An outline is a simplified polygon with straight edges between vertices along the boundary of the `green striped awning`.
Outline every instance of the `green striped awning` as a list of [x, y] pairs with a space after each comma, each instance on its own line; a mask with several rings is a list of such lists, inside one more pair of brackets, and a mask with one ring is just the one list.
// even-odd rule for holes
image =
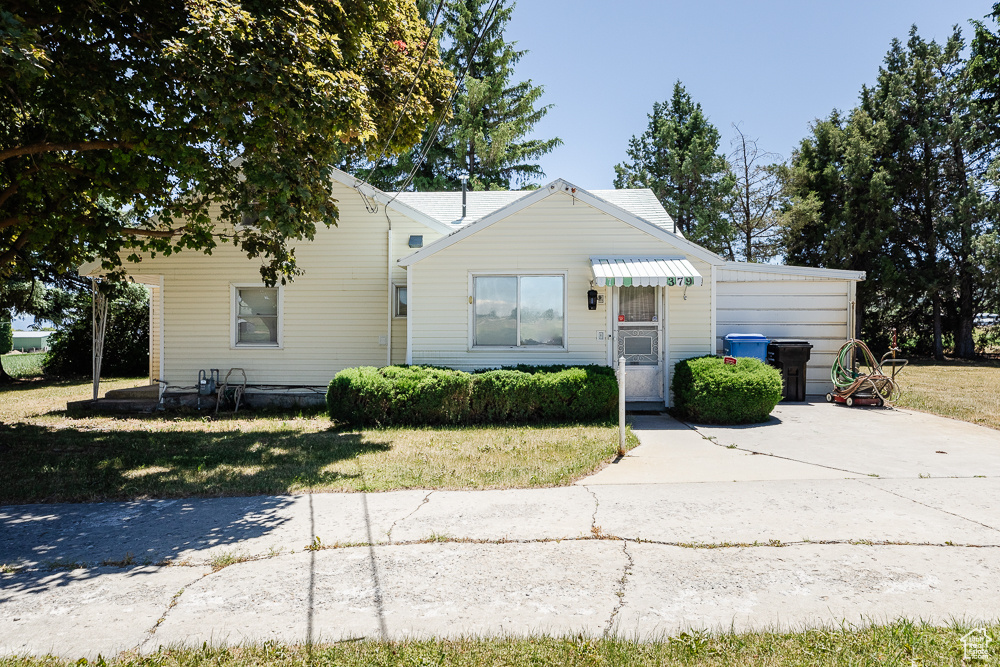
[[703, 284], [703, 278], [689, 261], [683, 257], [591, 257], [592, 270], [596, 283], [607, 286], [699, 286]]

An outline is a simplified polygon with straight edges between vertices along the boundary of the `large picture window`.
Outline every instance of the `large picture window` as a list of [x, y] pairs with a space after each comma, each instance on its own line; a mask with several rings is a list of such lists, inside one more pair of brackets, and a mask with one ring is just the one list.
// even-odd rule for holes
[[233, 345], [243, 347], [279, 347], [281, 343], [280, 328], [280, 291], [278, 287], [245, 286], [233, 285]]
[[539, 275], [505, 276], [475, 276], [473, 280], [473, 310], [474, 322], [473, 345], [477, 347], [565, 347], [565, 275]]

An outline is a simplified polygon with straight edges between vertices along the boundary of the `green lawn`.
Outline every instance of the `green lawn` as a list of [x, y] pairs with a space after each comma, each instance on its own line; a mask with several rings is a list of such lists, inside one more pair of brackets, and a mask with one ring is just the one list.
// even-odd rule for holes
[[[195, 412], [149, 416], [78, 416], [65, 413], [65, 401], [89, 398], [92, 385], [85, 381], [36, 381], [0, 389], [0, 450], [5, 468], [5, 483], [0, 486], [0, 503], [94, 501], [135, 498], [277, 494], [329, 491], [382, 491], [411, 488], [440, 489], [524, 488], [566, 485], [601, 466], [617, 453], [617, 430], [613, 424], [544, 425], [525, 427], [456, 427], [335, 430], [324, 413], [250, 413], [215, 418]], [[142, 379], [102, 382], [102, 390], [139, 385]], [[630, 447], [638, 444], [630, 433]]]
[[[226, 648], [163, 649], [150, 655], [125, 654], [107, 663], [116, 667], [191, 666], [235, 667], [321, 665], [350, 667], [443, 665], [454, 666], [552, 666], [593, 667], [603, 666], [750, 665], [773, 667], [800, 665], [832, 666], [989, 665], [1000, 659], [1000, 625], [986, 626], [994, 641], [988, 647], [988, 661], [963, 662], [962, 637], [973, 628], [961, 625], [937, 627], [899, 620], [893, 624], [860, 628], [822, 629], [788, 633], [683, 633], [676, 637], [647, 642], [569, 637], [506, 638], [385, 642], [371, 640], [346, 642], [338, 645], [291, 646], [276, 643]], [[83, 663], [55, 658], [0, 659], [0, 665], [62, 667]]]
[[976, 361], [948, 360], [943, 362], [929, 361], [918, 361], [910, 364], [900, 372], [898, 380], [903, 396], [895, 403], [898, 407], [915, 409], [974, 423], [1000, 430], [1000, 361]]
[[42, 363], [46, 354], [43, 351], [38, 353], [13, 353], [6, 355], [0, 356], [0, 362], [9, 375], [15, 378], [32, 378], [42, 376]]

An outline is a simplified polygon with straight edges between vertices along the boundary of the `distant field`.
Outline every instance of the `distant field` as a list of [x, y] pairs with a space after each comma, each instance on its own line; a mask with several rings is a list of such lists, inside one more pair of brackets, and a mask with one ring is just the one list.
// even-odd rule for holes
[[46, 353], [40, 351], [39, 353], [17, 354], [11, 354], [0, 356], [0, 362], [9, 375], [16, 378], [28, 378], [42, 376], [42, 363]]
[[902, 408], [911, 408], [978, 424], [1000, 430], [1000, 361], [975, 361], [948, 360], [943, 362], [921, 361], [911, 363], [900, 373], [899, 383], [903, 393], [896, 405]]

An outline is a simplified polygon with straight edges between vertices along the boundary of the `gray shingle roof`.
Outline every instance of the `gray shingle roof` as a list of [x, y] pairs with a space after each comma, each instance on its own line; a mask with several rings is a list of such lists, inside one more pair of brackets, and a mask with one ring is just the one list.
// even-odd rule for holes
[[[467, 193], [467, 215], [463, 219], [461, 213], [462, 192], [447, 191], [443, 192], [402, 192], [397, 195], [397, 200], [445, 224], [454, 225], [456, 229], [492, 213], [533, 192], [531, 191], [471, 191]], [[676, 233], [674, 223], [650, 189], [623, 189], [619, 190], [591, 190], [590, 193], [624, 210], [668, 231]]]

